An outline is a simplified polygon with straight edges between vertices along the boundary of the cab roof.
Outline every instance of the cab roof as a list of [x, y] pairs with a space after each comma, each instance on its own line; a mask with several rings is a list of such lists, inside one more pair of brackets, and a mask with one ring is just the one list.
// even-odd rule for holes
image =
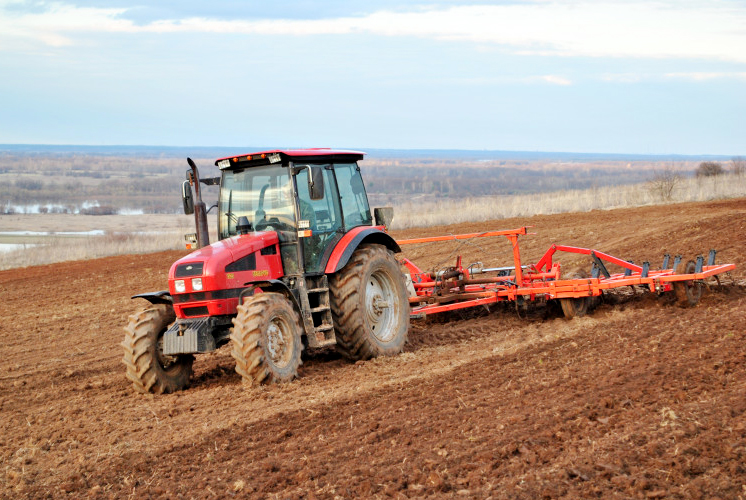
[[321, 161], [326, 160], [335, 161], [355, 161], [360, 160], [364, 157], [365, 153], [360, 151], [325, 148], [308, 148], [306, 149], [277, 149], [220, 158], [215, 161], [215, 165], [222, 169], [236, 167], [241, 163], [241, 166], [253, 166], [263, 164], [285, 162], [286, 160], [297, 161]]

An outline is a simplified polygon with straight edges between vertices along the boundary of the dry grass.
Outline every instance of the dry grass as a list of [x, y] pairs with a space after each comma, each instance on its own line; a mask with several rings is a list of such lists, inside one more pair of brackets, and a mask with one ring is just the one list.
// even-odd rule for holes
[[[480, 197], [432, 202], [412, 202], [396, 205], [392, 229], [400, 229], [528, 216], [539, 214], [579, 212], [670, 203], [740, 197], [746, 195], [746, 175], [725, 175], [716, 177], [681, 179], [669, 200], [664, 200], [652, 185], [640, 184], [527, 195]], [[72, 260], [81, 260], [120, 254], [144, 253], [184, 248], [184, 233], [194, 232], [193, 217], [180, 215], [110, 216], [56, 215], [14, 215], [0, 217], [3, 231], [87, 231], [97, 229], [107, 231], [103, 236], [60, 236], [28, 237], [27, 242], [41, 244], [10, 252], [0, 252], [0, 270]], [[212, 235], [210, 239], [215, 240], [215, 223], [211, 216]], [[16, 236], [6, 242], [19, 242]]]
[[548, 214], [608, 210], [618, 208], [741, 197], [746, 195], [746, 175], [723, 175], [709, 178], [682, 178], [668, 199], [662, 198], [660, 193], [651, 183], [620, 186], [607, 186], [585, 190], [572, 190], [544, 193], [503, 196], [490, 196], [428, 202], [415, 201], [396, 205], [392, 229], [401, 229], [519, 217], [526, 217], [538, 214]]
[[128, 233], [111, 233], [100, 236], [76, 237], [77, 238], [51, 236], [47, 238], [47, 243], [7, 252], [0, 253], [0, 269], [6, 269], [74, 260], [84, 260], [113, 255], [125, 254], [148, 253], [171, 249], [184, 248], [184, 239], [182, 233], [173, 232], [148, 234]]
[[[49, 232], [53, 234], [42, 236], [0, 236], [0, 242], [13, 243], [22, 243], [21, 239], [25, 238], [25, 242], [30, 244], [25, 248], [0, 253], [0, 270], [74, 260], [84, 260], [113, 255], [147, 253], [173, 249], [185, 249], [184, 234], [194, 232], [193, 216], [175, 215], [109, 216], [92, 216], [65, 214], [35, 215], [10, 215], [0, 217], [3, 231], [26, 231]], [[106, 234], [95, 236], [58, 235], [54, 232], [79, 231], [90, 231], [101, 230]], [[212, 241], [216, 240], [214, 223], [213, 228]]]

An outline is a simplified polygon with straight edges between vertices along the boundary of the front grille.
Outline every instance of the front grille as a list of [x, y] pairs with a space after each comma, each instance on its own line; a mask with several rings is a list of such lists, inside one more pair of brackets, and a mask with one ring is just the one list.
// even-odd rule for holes
[[191, 307], [182, 309], [183, 314], [188, 317], [199, 316], [203, 316], [208, 314], [208, 308], [205, 306], [200, 306], [196, 307]]
[[210, 292], [200, 292], [177, 294], [172, 295], [174, 304], [181, 304], [191, 302], [196, 302], [217, 299], [222, 299], [237, 298], [240, 294], [243, 288], [237, 288], [233, 289], [217, 290]]
[[197, 263], [188, 263], [177, 266], [175, 274], [176, 278], [183, 277], [198, 276], [202, 275], [204, 263], [202, 261]]
[[234, 289], [219, 290], [212, 292], [212, 298], [216, 299], [220, 299], [237, 298], [240, 294], [243, 288], [237, 288]]
[[173, 295], [173, 301], [178, 304], [180, 303], [201, 301], [205, 300], [209, 298], [205, 292], [194, 292], [196, 293], [191, 293], [177, 294]]

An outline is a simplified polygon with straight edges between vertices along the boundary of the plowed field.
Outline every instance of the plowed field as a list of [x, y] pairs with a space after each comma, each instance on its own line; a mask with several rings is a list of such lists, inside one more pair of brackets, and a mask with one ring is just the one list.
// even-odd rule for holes
[[[524, 260], [535, 262], [552, 242], [589, 247], [659, 267], [663, 253], [693, 255], [718, 248], [718, 262], [733, 262], [739, 266], [723, 286], [711, 285], [695, 308], [681, 309], [665, 297], [627, 293], [610, 297], [586, 317], [566, 320], [554, 309], [534, 311], [525, 319], [509, 307], [495, 308], [490, 314], [437, 317], [414, 323], [403, 355], [352, 364], [329, 352], [318, 353], [302, 365], [298, 381], [246, 390], [235, 373], [228, 347], [196, 359], [193, 387], [174, 395], [148, 396], [134, 393], [125, 378], [120, 344], [127, 315], [138, 307], [131, 294], [164, 289], [169, 265], [181, 252], [121, 256], [0, 272], [2, 358], [0, 362], [0, 495], [4, 498], [377, 498], [389, 497], [528, 498], [746, 498], [746, 199], [551, 216], [398, 232], [396, 238], [532, 226], [537, 235], [521, 239]], [[508, 265], [509, 247], [505, 239], [483, 240], [458, 248], [453, 244], [407, 247], [407, 255], [425, 267], [452, 265], [458, 252], [491, 266]], [[589, 263], [564, 259], [565, 268]]]

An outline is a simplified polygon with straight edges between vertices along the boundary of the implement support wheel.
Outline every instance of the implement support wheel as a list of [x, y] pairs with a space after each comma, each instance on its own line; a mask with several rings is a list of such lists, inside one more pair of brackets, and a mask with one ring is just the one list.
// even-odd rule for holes
[[121, 345], [124, 349], [124, 355], [123, 362], [126, 367], [126, 375], [136, 391], [143, 393], [153, 392], [158, 394], [169, 393], [186, 388], [189, 384], [192, 374], [193, 355], [163, 356], [162, 351], [162, 342], [163, 336], [169, 326], [176, 319], [172, 305], [162, 304], [152, 304], [130, 316], [128, 324], [125, 328], [125, 338]]
[[564, 316], [568, 319], [585, 316], [589, 308], [591, 297], [584, 297], [580, 298], [567, 298], [559, 299]]
[[395, 355], [401, 352], [407, 339], [409, 324], [409, 305], [405, 282], [398, 263], [392, 252], [382, 245], [375, 244], [361, 247], [356, 250], [345, 267], [331, 277], [330, 284], [331, 309], [335, 325], [337, 341], [337, 349], [345, 356], [353, 360], [364, 360], [379, 356]]
[[[566, 298], [560, 299], [560, 304], [565, 318], [570, 319], [585, 316], [591, 305], [592, 297], [588, 296], [589, 297], [571, 298]], [[587, 279], [589, 275], [584, 271], [580, 270], [573, 273], [567, 278], [562, 279]]]
[[233, 327], [230, 338], [233, 346], [232, 355], [236, 362], [236, 372], [242, 377], [244, 384], [251, 386], [263, 383], [277, 383], [288, 382], [297, 377], [297, 371], [301, 361], [302, 342], [300, 317], [290, 301], [283, 294], [266, 292], [245, 299], [243, 304], [238, 306], [238, 314], [233, 320]]
[[[686, 307], [695, 306], [700, 300], [702, 293], [702, 286], [701, 282], [693, 280], [679, 281], [673, 282], [673, 287], [677, 303], [681, 307]], [[696, 265], [694, 261], [690, 260], [686, 263], [682, 262], [677, 266], [676, 274], [694, 274], [696, 270]]]

